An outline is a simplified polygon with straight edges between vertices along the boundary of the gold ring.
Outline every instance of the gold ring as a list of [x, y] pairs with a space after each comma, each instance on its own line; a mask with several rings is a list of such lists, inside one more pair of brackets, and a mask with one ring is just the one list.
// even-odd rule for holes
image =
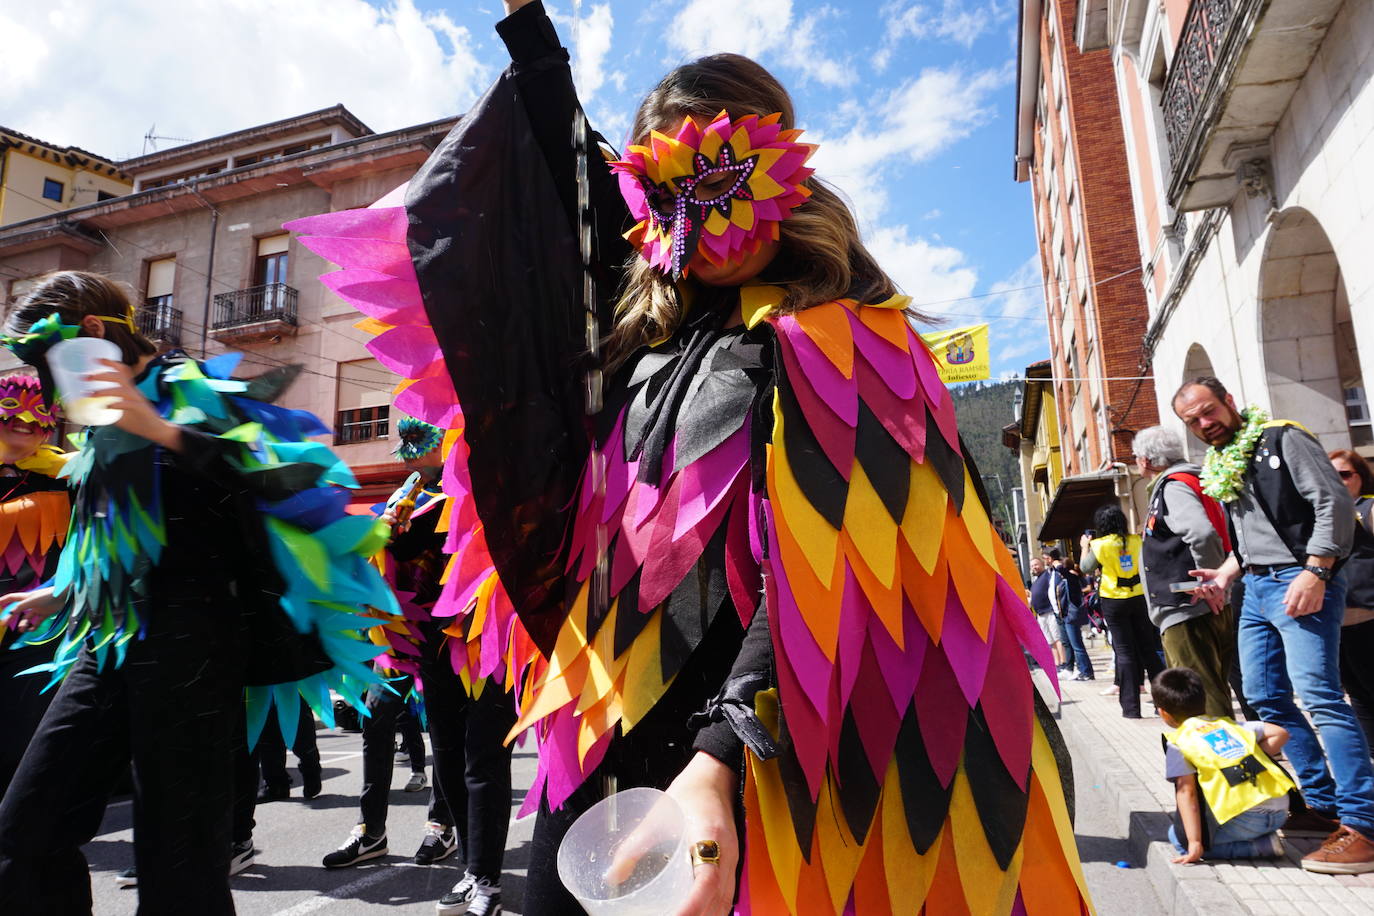
[[690, 849], [690, 856], [693, 866], [703, 864], [718, 865], [720, 861], [720, 848], [718, 842], [710, 840], [694, 842]]

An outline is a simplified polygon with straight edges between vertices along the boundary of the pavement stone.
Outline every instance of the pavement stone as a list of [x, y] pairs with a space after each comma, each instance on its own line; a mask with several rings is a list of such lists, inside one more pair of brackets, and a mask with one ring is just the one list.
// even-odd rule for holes
[[1351, 876], [1324, 876], [1301, 870], [1300, 858], [1317, 847], [1318, 840], [1286, 841], [1286, 855], [1277, 861], [1235, 861], [1191, 866], [1172, 865], [1174, 853], [1166, 838], [1174, 807], [1173, 788], [1163, 777], [1163, 757], [1160, 740], [1164, 727], [1146, 696], [1141, 706], [1145, 719], [1124, 720], [1116, 697], [1100, 695], [1111, 682], [1112, 661], [1110, 648], [1089, 649], [1098, 679], [1086, 682], [1062, 681], [1059, 720], [1076, 766], [1085, 767], [1094, 781], [1115, 798], [1115, 808], [1125, 827], [1134, 861], [1143, 862], [1158, 898], [1178, 916], [1288, 916], [1313, 903], [1321, 905], [1323, 914], [1370, 916], [1374, 911], [1374, 874]]

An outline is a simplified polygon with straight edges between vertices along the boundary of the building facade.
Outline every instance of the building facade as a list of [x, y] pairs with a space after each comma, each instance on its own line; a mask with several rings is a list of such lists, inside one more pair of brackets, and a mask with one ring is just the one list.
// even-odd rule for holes
[[244, 354], [236, 375], [248, 378], [282, 365], [301, 364], [302, 373], [281, 400], [285, 406], [310, 410], [334, 427], [334, 445], [365, 485], [359, 498], [368, 501], [387, 491], [404, 473], [390, 453], [391, 394], [397, 380], [363, 349], [367, 336], [351, 326], [360, 316], [317, 281], [331, 266], [298, 244], [280, 227], [289, 220], [319, 213], [369, 205], [406, 182], [453, 125], [453, 118], [378, 135], [340, 106], [139, 157], [119, 164], [133, 192], [0, 227], [0, 281], [7, 300], [14, 300], [40, 276], [55, 269], [92, 269], [123, 283], [133, 293], [140, 330], [165, 347], [179, 347], [200, 358], [231, 350]]
[[1374, 4], [1359, 0], [1095, 0], [1083, 3], [1074, 22], [1075, 39], [1085, 51], [1110, 53], [1127, 156], [1138, 252], [1150, 316], [1139, 359], [1155, 376], [1161, 416], [1176, 424], [1168, 401], [1181, 382], [1202, 374], [1218, 375], [1241, 403], [1252, 403], [1304, 424], [1330, 448], [1350, 446], [1374, 454], [1361, 354], [1374, 352], [1374, 260], [1368, 256], [1368, 227], [1374, 215]]
[[76, 147], [57, 146], [0, 125], [0, 226], [34, 218], [127, 194], [132, 188], [131, 180], [117, 163]]
[[[1149, 321], [1147, 298], [1142, 283], [1131, 190], [1126, 180], [1127, 156], [1111, 56], [1104, 48], [1085, 52], [1075, 39], [1078, 0], [1023, 0], [1021, 8], [1015, 149], [1015, 179], [1031, 183], [1037, 241], [1043, 277], [1051, 354], [1049, 384], [1053, 387], [1064, 476], [1044, 507], [1041, 526], [1035, 533], [1040, 540], [1076, 539], [1102, 501], [1117, 500], [1130, 517], [1138, 513], [1130, 445], [1135, 431], [1158, 422], [1154, 384], [1141, 370], [1139, 342]], [[1035, 518], [1035, 495], [1026, 481], [1027, 518]]]

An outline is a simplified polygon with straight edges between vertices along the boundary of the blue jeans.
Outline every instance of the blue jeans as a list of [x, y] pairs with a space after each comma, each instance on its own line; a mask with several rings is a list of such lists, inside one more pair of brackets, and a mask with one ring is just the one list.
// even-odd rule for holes
[[[1270, 842], [1256, 843], [1259, 838], [1266, 838], [1284, 824], [1288, 815], [1287, 809], [1270, 810], [1262, 809], [1252, 809], [1235, 816], [1225, 824], [1212, 829], [1211, 843], [1204, 852], [1205, 859], [1243, 859], [1269, 856], [1273, 848]], [[1174, 824], [1169, 827], [1168, 838], [1179, 854], [1185, 854], [1187, 849]]]
[[1086, 649], [1083, 637], [1081, 624], [1077, 625], [1064, 622], [1061, 627], [1068, 645], [1072, 651], [1078, 673], [1083, 676], [1090, 678], [1094, 676], [1094, 670]]
[[[1339, 646], [1346, 588], [1343, 576], [1337, 575], [1327, 586], [1320, 612], [1297, 618], [1287, 616], [1282, 600], [1288, 587], [1301, 571], [1296, 565], [1264, 575], [1246, 574], [1244, 600], [1239, 624], [1238, 651], [1241, 662], [1244, 694], [1264, 722], [1285, 727], [1291, 736], [1284, 749], [1295, 771], [1308, 806], [1374, 838], [1374, 775], [1367, 743], [1353, 710], [1345, 701], [1339, 674]], [[1315, 731], [1294, 701], [1294, 692], [1317, 727]]]

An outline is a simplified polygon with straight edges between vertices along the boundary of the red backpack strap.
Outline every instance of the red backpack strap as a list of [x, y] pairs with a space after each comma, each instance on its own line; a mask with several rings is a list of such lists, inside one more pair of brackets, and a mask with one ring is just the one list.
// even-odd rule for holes
[[1202, 492], [1199, 476], [1188, 472], [1177, 472], [1167, 476], [1165, 480], [1176, 480], [1185, 484], [1196, 493], [1200, 500], [1207, 516], [1220, 538], [1225, 554], [1231, 554], [1232, 546], [1224, 509], [1218, 501]]

